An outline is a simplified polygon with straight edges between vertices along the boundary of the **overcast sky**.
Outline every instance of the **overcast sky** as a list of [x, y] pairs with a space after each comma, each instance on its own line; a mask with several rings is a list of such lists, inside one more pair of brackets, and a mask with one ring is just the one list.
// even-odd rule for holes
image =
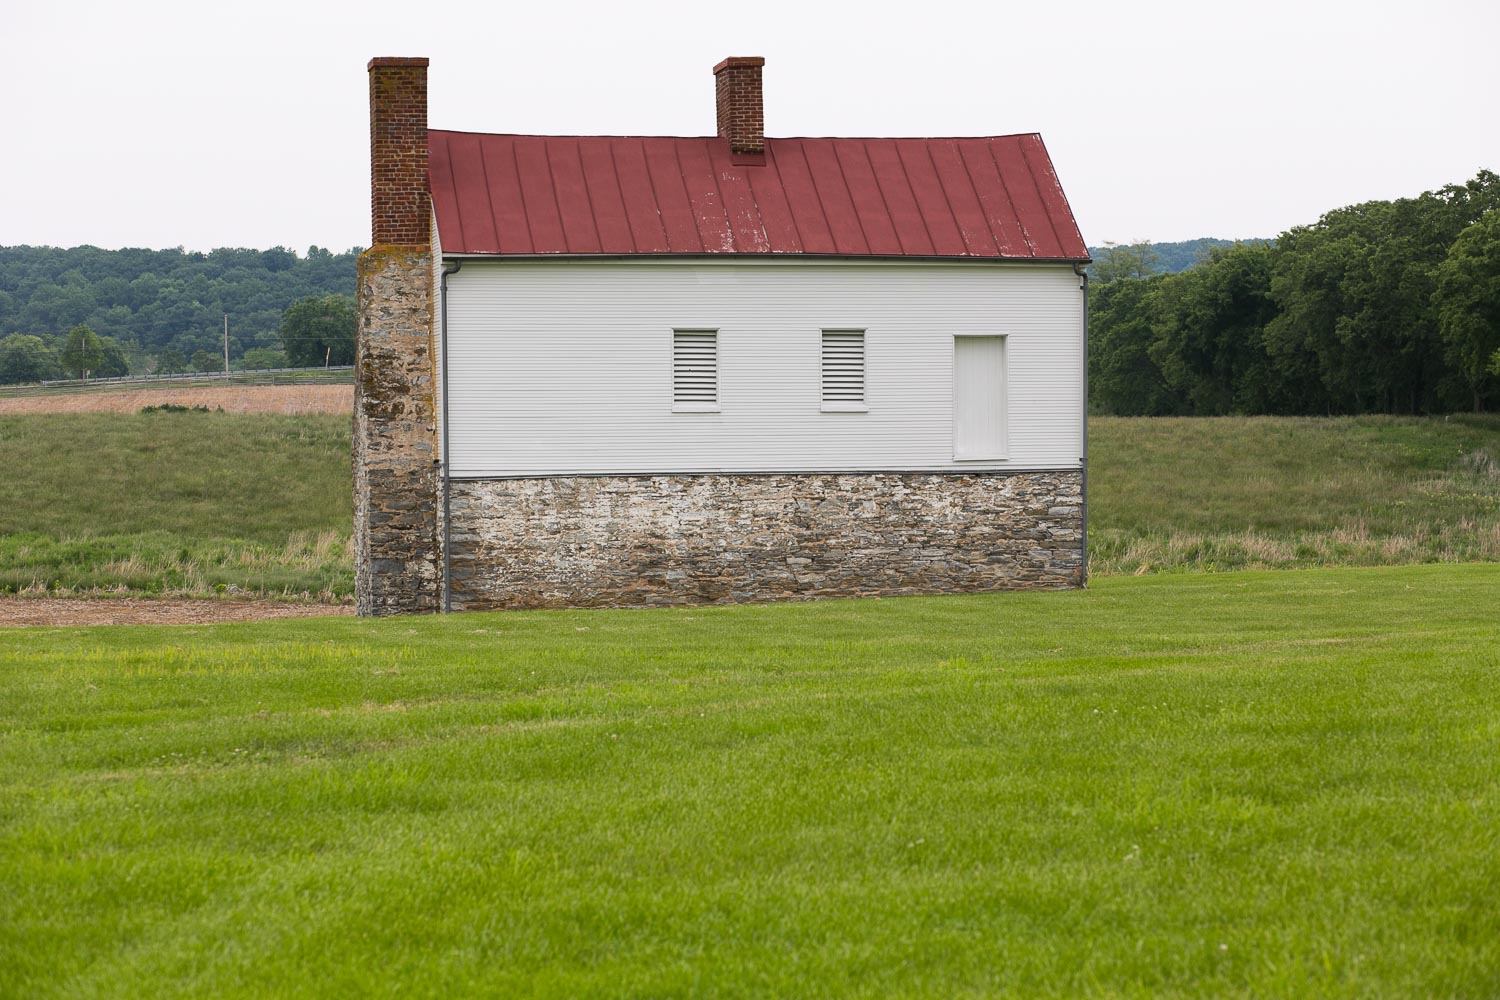
[[369, 240], [366, 61], [374, 55], [430, 56], [430, 125], [472, 131], [566, 134], [712, 134], [714, 127], [712, 65], [727, 55], [764, 55], [768, 135], [942, 136], [1042, 133], [1087, 242], [1270, 236], [1343, 204], [1411, 195], [1500, 166], [1499, 4], [1492, 0], [1414, 3], [1216, 2], [934, 3], [618, 0], [608, 3], [261, 0], [244, 4], [77, 1], [65, 4], [6, 3], [4, 37], [5, 146], [0, 159], [0, 244], [171, 247], [359, 247]]

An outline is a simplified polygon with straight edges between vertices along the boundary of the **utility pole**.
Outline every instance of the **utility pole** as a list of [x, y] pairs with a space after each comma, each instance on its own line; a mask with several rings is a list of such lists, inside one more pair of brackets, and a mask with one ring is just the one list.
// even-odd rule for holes
[[228, 318], [226, 312], [224, 315], [223, 340], [224, 370], [226, 376], [229, 372], [229, 354], [228, 331]]

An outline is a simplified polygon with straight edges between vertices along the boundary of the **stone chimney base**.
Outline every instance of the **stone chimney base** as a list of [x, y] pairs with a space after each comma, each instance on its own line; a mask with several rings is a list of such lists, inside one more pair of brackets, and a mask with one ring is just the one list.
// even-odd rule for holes
[[440, 477], [434, 355], [433, 255], [429, 246], [382, 246], [367, 250], [358, 261], [358, 336], [353, 447], [357, 610], [362, 616], [437, 612], [442, 610], [443, 570], [440, 510]]

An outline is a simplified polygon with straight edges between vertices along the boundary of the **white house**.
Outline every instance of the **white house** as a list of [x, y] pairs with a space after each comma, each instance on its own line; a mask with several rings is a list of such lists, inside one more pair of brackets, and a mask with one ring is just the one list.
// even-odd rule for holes
[[935, 139], [764, 138], [760, 58], [730, 58], [715, 67], [719, 127], [714, 137], [522, 136], [427, 130], [425, 59], [371, 61], [373, 248], [362, 257], [356, 456], [360, 610], [367, 613], [506, 607], [631, 605], [1081, 586], [1085, 567], [1085, 247], [1039, 135]]

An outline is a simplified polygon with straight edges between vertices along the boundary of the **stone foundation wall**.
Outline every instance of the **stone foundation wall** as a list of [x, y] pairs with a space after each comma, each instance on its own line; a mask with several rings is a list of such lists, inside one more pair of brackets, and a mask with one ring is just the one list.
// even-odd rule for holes
[[436, 400], [433, 373], [433, 332], [432, 253], [428, 247], [377, 246], [361, 255], [358, 266], [359, 313], [356, 370], [353, 461], [354, 466], [356, 599], [361, 616], [441, 611], [442, 574]]
[[643, 606], [1081, 587], [1085, 576], [1082, 480], [1080, 472], [1023, 473], [613, 476], [457, 481], [451, 483], [451, 605], [453, 609]]

